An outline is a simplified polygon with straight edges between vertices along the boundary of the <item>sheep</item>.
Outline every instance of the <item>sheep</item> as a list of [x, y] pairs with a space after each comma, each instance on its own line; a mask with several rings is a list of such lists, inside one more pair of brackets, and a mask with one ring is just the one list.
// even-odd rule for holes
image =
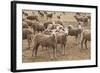
[[49, 35], [53, 32], [57, 33], [55, 35], [57, 44], [60, 44], [63, 49], [61, 50], [63, 50], [63, 54], [65, 54], [65, 49], [67, 38], [68, 33], [68, 29], [64, 28], [66, 29], [61, 30], [63, 29], [58, 29], [60, 30], [56, 29], [50, 30], [46, 29], [44, 32], [44, 34]]
[[79, 22], [83, 22], [84, 26], [83, 24], [84, 27], [87, 26], [89, 20], [88, 16], [79, 16], [81, 15], [77, 16], [78, 15], [74, 16], [78, 23]]
[[26, 22], [28, 26], [32, 27], [32, 23], [33, 24], [32, 20], [26, 20], [23, 22]]
[[34, 30], [34, 35], [37, 30], [37, 32], [41, 31], [41, 32], [45, 30], [43, 29], [45, 29], [43, 24], [39, 22], [36, 21], [34, 22], [30, 20], [26, 20], [27, 24]]
[[41, 44], [42, 47], [51, 48], [53, 49], [53, 57], [56, 57], [56, 46], [55, 33], [50, 34], [52, 35], [48, 35], [42, 33], [36, 34], [34, 38], [34, 44], [32, 53], [32, 57], [35, 52], [35, 56], [37, 56], [38, 48]]
[[22, 28], [28, 28], [28, 26], [27, 22], [23, 21], [22, 24]]
[[38, 14], [42, 17], [44, 17], [44, 15], [43, 11], [38, 11]]
[[28, 16], [28, 13], [27, 13], [23, 11], [23, 13], [22, 11], [23, 15]]
[[53, 14], [51, 13], [47, 14], [46, 15], [47, 19], [51, 19], [53, 16]]
[[64, 26], [62, 21], [58, 20], [59, 21], [55, 21], [55, 24], [59, 24], [63, 26]]
[[34, 31], [34, 35], [37, 30], [37, 32], [41, 31], [41, 32], [45, 30], [43, 29], [45, 29], [43, 24], [39, 22], [34, 22], [33, 24], [32, 22], [32, 27]]
[[69, 25], [68, 28], [68, 35], [72, 36], [76, 36], [75, 37], [78, 44], [78, 37], [80, 36], [81, 37], [82, 30], [81, 25], [79, 25], [80, 27], [79, 28], [75, 28], [71, 25]]
[[46, 30], [49, 24], [53, 24], [53, 22], [51, 21], [46, 21], [48, 22], [44, 22], [44, 26]]
[[30, 20], [34, 20], [39, 21], [38, 16], [27, 16], [27, 19]]
[[[65, 56], [65, 49], [67, 38], [68, 34], [68, 30], [66, 28], [63, 30], [59, 29], [61, 30], [55, 30], [56, 34], [56, 38], [57, 44], [60, 44], [63, 49], [63, 53]], [[53, 31], [54, 31], [54, 30], [53, 29]]]
[[46, 29], [42, 32], [47, 35], [51, 35], [52, 31], [48, 29]]
[[30, 49], [30, 47], [32, 40], [32, 34], [33, 32], [27, 28], [23, 28], [25, 29], [22, 29], [23, 34], [22, 32], [22, 37], [23, 41], [25, 39], [27, 39], [28, 43], [28, 49]]
[[81, 49], [83, 49], [83, 44], [85, 44], [85, 48], [88, 49], [87, 46], [87, 41], [91, 41], [91, 32], [88, 30], [84, 30], [82, 34], [82, 38], [81, 45]]

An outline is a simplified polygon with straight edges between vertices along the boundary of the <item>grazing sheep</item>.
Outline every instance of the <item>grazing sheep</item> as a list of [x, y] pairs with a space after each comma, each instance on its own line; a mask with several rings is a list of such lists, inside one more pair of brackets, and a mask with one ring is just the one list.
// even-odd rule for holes
[[47, 14], [46, 15], [47, 19], [54, 17], [53, 16], [53, 14], [51, 13]]
[[38, 22], [34, 22], [32, 25], [33, 31], [34, 29], [34, 35], [37, 30], [37, 32], [42, 31], [40, 32], [44, 31], [44, 25], [42, 23]]
[[34, 52], [36, 57], [37, 56], [38, 48], [41, 44], [42, 47], [51, 48], [53, 49], [53, 55], [55, 58], [56, 50], [55, 52], [56, 48], [56, 44], [55, 35], [53, 32], [51, 35], [48, 35], [41, 33], [37, 34], [36, 34], [34, 38], [34, 44], [32, 56], [33, 56]]
[[91, 34], [89, 30], [84, 30], [82, 34], [82, 36], [81, 47], [83, 50], [83, 44], [85, 44], [85, 48], [88, 49], [87, 46], [87, 41], [91, 41]]
[[27, 19], [30, 20], [34, 20], [39, 21], [38, 18], [38, 16], [27, 16]]
[[32, 40], [32, 31], [27, 28], [25, 28], [21, 31], [23, 31], [22, 36], [23, 41], [25, 39], [27, 39], [28, 43], [28, 49], [30, 49], [30, 47]]
[[[69, 25], [68, 28], [68, 35], [72, 36], [76, 36], [75, 37], [78, 44], [78, 37], [81, 35], [82, 29], [78, 28], [75, 28], [71, 25]], [[81, 25], [80, 24], [80, 26], [81, 26]]]

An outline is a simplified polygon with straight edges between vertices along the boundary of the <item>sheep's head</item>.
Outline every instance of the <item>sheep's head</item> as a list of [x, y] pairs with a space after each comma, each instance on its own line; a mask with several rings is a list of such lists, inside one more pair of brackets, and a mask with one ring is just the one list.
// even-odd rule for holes
[[64, 30], [66, 35], [68, 35], [68, 28], [65, 28]]
[[69, 25], [68, 28], [69, 30], [73, 28], [72, 25]]

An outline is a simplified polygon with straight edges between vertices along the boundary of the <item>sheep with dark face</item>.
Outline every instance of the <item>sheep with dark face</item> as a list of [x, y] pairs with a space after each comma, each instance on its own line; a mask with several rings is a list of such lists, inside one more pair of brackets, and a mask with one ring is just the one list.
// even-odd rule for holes
[[91, 41], [91, 32], [88, 30], [84, 30], [82, 34], [82, 36], [81, 47], [83, 50], [83, 44], [85, 44], [85, 48], [88, 49], [87, 46], [87, 41]]
[[33, 56], [34, 52], [36, 57], [37, 56], [38, 48], [41, 44], [42, 47], [51, 48], [53, 49], [53, 57], [55, 57], [56, 51], [56, 42], [54, 33], [50, 34], [52, 35], [48, 35], [41, 33], [37, 34], [36, 34], [34, 38], [34, 44], [32, 56]]

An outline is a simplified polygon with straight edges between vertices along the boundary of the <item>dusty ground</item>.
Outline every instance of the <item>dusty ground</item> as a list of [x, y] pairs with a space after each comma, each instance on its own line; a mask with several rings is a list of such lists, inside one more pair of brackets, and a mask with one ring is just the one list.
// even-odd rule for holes
[[[60, 47], [56, 50], [59, 50], [57, 52], [57, 56], [58, 57], [54, 58], [51, 57], [53, 53], [52, 52], [51, 50], [53, 49], [49, 48], [47, 51], [45, 48], [43, 50], [40, 45], [38, 52], [38, 56], [36, 57], [32, 57], [32, 48], [30, 49], [26, 49], [28, 46], [27, 40], [23, 40], [22, 45], [22, 62], [25, 63], [34, 62], [38, 62], [53, 61], [58, 61], [67, 60], [65, 61], [71, 60], [69, 61], [74, 60], [84, 60], [92, 58], [91, 57], [91, 53], [90, 50], [91, 52], [90, 42], [88, 42], [88, 49], [85, 49], [84, 47], [83, 51], [80, 47], [80, 44], [76, 44], [75, 39], [75, 38], [71, 36], [68, 36], [67, 40], [68, 39], [66, 44], [65, 55], [62, 54], [62, 46], [61, 48], [59, 44], [58, 47]], [[65, 26], [67, 26], [67, 24], [73, 24], [74, 25], [74, 23], [73, 23], [74, 21], [76, 25], [76, 21], [73, 16], [74, 15], [76, 14], [74, 13], [66, 13], [66, 15], [64, 16], [62, 16], [62, 20], [66, 21], [64, 20], [66, 20], [67, 23], [65, 23]], [[50, 54], [48, 54], [48, 50], [50, 51]], [[90, 27], [89, 25], [88, 28]]]

